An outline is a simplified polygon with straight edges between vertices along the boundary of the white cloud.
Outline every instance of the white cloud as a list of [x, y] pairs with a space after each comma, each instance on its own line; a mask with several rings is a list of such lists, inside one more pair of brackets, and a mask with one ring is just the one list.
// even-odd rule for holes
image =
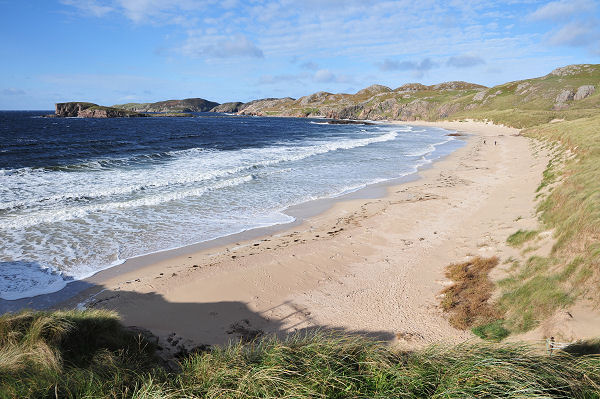
[[182, 53], [188, 56], [202, 58], [228, 58], [237, 57], [260, 58], [264, 58], [263, 51], [246, 37], [242, 35], [237, 35], [233, 37], [224, 37], [210, 38], [199, 36], [190, 37], [181, 49]]
[[85, 14], [91, 15], [97, 17], [102, 17], [114, 10], [111, 6], [99, 4], [96, 0], [61, 0], [62, 4], [74, 7]]
[[597, 7], [593, 0], [560, 0], [548, 3], [540, 7], [528, 16], [533, 20], [564, 20], [575, 14], [583, 14], [593, 10]]
[[389, 59], [385, 59], [383, 63], [379, 64], [379, 69], [383, 71], [412, 71], [414, 77], [421, 77], [428, 71], [439, 66], [436, 62], [433, 61], [429, 58], [425, 58], [420, 61], [397, 61]]
[[572, 22], [572, 23], [566, 25], [552, 35], [550, 39], [550, 42], [555, 45], [581, 46], [585, 46], [597, 44], [600, 39], [600, 31], [595, 23]]
[[597, 43], [600, 38], [600, 33], [599, 22], [597, 16], [597, 3], [593, 0], [560, 0], [551, 2], [539, 8], [529, 15], [529, 19], [536, 21], [554, 21], [554, 27], [547, 33], [546, 38], [550, 44], [559, 46], [585, 47], [593, 54], [597, 53]]
[[318, 65], [315, 63], [311, 61], [300, 64], [300, 66], [302, 69], [311, 70], [318, 70]]
[[486, 63], [481, 57], [467, 54], [462, 54], [464, 55], [452, 56], [447, 60], [446, 65], [457, 68], [467, 68]]
[[314, 73], [313, 80], [316, 82], [322, 83], [333, 82], [337, 79], [335, 75], [330, 71], [326, 69], [321, 69]]
[[283, 83], [297, 83], [307, 78], [307, 74], [291, 74], [271, 75], [262, 75], [259, 79], [258, 83], [261, 85], [269, 85]]
[[352, 76], [341, 74], [336, 74], [331, 71], [327, 69], [321, 69], [316, 71], [312, 77], [312, 80], [317, 83], [343, 83], [345, 84], [350, 83], [354, 83], [354, 79]]
[[24, 95], [26, 94], [24, 90], [13, 88], [6, 88], [1, 91], [2, 95], [11, 96], [19, 96]]

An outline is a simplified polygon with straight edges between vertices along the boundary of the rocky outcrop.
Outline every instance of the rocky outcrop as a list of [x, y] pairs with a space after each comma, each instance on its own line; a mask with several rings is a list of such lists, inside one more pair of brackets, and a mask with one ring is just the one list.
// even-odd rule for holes
[[239, 109], [238, 114], [243, 115], [248, 115], [265, 116], [270, 115], [270, 111], [286, 105], [295, 101], [293, 98], [288, 97], [284, 98], [270, 98], [255, 100], [241, 105]]
[[373, 96], [377, 94], [385, 93], [393, 91], [389, 88], [389, 87], [381, 85], [375, 84], [356, 92], [356, 96]]
[[562, 77], [575, 75], [584, 73], [586, 74], [590, 74], [596, 71], [599, 65], [585, 64], [576, 64], [574, 65], [570, 65], [563, 67], [557, 68], [551, 72], [548, 76], [558, 76]]
[[320, 103], [326, 99], [327, 97], [332, 96], [332, 93], [325, 92], [323, 91], [319, 91], [319, 92], [306, 96], [299, 98], [298, 101], [300, 105], [305, 106], [316, 103]]
[[578, 88], [573, 98], [575, 100], [581, 100], [590, 96], [595, 93], [595, 87], [592, 85], [583, 85]]
[[482, 101], [488, 93], [488, 90], [484, 90], [475, 94], [473, 98], [474, 101]]
[[476, 84], [462, 81], [452, 81], [448, 82], [445, 82], [431, 86], [430, 87], [431, 90], [442, 91], [450, 91], [465, 90], [480, 89], [484, 89], [487, 87], [480, 85]]
[[84, 110], [93, 106], [97, 106], [96, 104], [85, 102], [69, 102], [65, 103], [55, 103], [55, 116], [60, 117], [78, 117], [80, 112]]
[[55, 104], [55, 117], [69, 117], [92, 118], [106, 118], [129, 117], [144, 117], [148, 115], [135, 112], [109, 107], [100, 106], [96, 104], [87, 102], [69, 102], [65, 103], [59, 103]]
[[429, 89], [427, 88], [429, 87], [419, 83], [410, 83], [402, 85], [394, 90], [396, 92], [412, 92], [423, 91]]
[[189, 99], [177, 100], [169, 100], [152, 103], [132, 103], [116, 105], [112, 107], [137, 112], [157, 112], [161, 113], [168, 112], [207, 112], [219, 105], [219, 103], [210, 101], [200, 98], [187, 98]]
[[555, 102], [558, 104], [566, 103], [568, 101], [573, 100], [574, 96], [574, 92], [569, 89], [565, 89], [560, 92], [556, 98]]
[[228, 102], [219, 105], [211, 109], [210, 112], [230, 113], [234, 113], [238, 112], [243, 104], [242, 102]]

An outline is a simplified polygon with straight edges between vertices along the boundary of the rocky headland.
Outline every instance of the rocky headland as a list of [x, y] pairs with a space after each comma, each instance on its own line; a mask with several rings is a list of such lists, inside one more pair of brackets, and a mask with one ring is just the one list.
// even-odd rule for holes
[[145, 117], [148, 115], [140, 113], [109, 107], [101, 106], [93, 103], [85, 102], [68, 102], [64, 103], [55, 103], [55, 115], [47, 115], [53, 117], [69, 117], [92, 118], [105, 118], [128, 117]]
[[111, 107], [101, 106], [93, 103], [85, 102], [68, 102], [64, 103], [55, 103], [55, 114], [45, 115], [47, 117], [67, 117], [90, 118], [96, 118], [151, 117], [193, 117], [194, 115], [189, 113], [175, 112], [153, 113], [143, 113]]
[[189, 99], [175, 100], [169, 100], [152, 103], [132, 103], [113, 105], [113, 108], [123, 109], [128, 111], [141, 112], [164, 113], [181, 112], [185, 113], [194, 112], [207, 112], [220, 105], [219, 103], [199, 98], [187, 98]]

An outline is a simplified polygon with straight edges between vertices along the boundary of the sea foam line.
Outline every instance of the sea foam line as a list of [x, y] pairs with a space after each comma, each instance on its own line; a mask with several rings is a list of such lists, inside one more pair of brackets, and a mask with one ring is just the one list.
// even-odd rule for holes
[[[397, 137], [397, 131], [392, 131], [381, 135], [360, 139], [350, 139], [329, 143], [295, 147], [287, 146], [269, 147], [258, 149], [245, 149], [236, 151], [232, 160], [243, 164], [239, 166], [205, 172], [195, 172], [196, 165], [181, 165], [177, 163], [172, 164], [177, 174], [184, 170], [185, 175], [171, 175], [166, 179], [160, 179], [139, 184], [118, 187], [102, 188], [91, 192], [88, 187], [83, 191], [41, 196], [37, 195], [27, 199], [11, 200], [0, 203], [0, 210], [8, 210], [38, 206], [42, 203], [46, 206], [53, 203], [61, 203], [68, 201], [96, 199], [105, 198], [117, 195], [125, 195], [149, 189], [197, 183], [203, 181], [217, 179], [259, 167], [273, 166], [280, 163], [298, 161], [313, 156], [339, 150], [346, 150], [366, 146], [373, 143], [389, 141]], [[38, 170], [33, 175], [43, 180], [36, 185], [43, 187], [43, 183], [54, 186], [61, 177], [67, 177], [67, 182], [60, 185], [65, 188], [70, 182], [76, 187], [81, 187], [81, 176], [74, 176], [68, 172], [42, 172]], [[14, 181], [14, 178], [2, 179], [0, 174], [0, 182], [4, 191], [8, 190], [5, 197], [11, 192], [17, 197], [23, 197], [18, 188], [23, 181]], [[146, 170], [139, 170], [126, 176], [137, 180], [153, 173]], [[186, 157], [197, 153], [207, 154], [204, 150], [189, 149], [178, 152]], [[222, 152], [211, 152], [210, 156], [224, 156]], [[164, 173], [166, 167], [160, 164], [160, 173]], [[29, 173], [24, 179], [30, 180], [33, 176]], [[74, 177], [78, 178], [76, 182], [68, 181]], [[269, 156], [271, 159], [255, 161]], [[113, 173], [116, 171], [106, 171], [106, 173]]]

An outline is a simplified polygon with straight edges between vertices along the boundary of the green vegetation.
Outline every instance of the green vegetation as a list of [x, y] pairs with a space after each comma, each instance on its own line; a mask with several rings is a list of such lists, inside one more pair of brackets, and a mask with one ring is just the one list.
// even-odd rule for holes
[[152, 354], [154, 349], [149, 343], [124, 331], [115, 313], [104, 311], [26, 312], [14, 315], [8, 314], [0, 315], [0, 398], [44, 398], [65, 397], [70, 398], [93, 397], [120, 397], [141, 383], [141, 376], [156, 367], [156, 361]]
[[523, 230], [519, 229], [519, 230], [511, 235], [507, 239], [507, 243], [514, 247], [520, 247], [526, 242], [531, 240], [537, 236], [538, 232], [536, 231], [531, 231]]
[[510, 331], [504, 327], [504, 320], [499, 319], [490, 323], [478, 326], [471, 329], [474, 334], [485, 340], [488, 340], [498, 342], [510, 335]]
[[[553, 229], [556, 242], [549, 257], [532, 257], [510, 277], [501, 281], [502, 295], [498, 304], [506, 311], [507, 324], [512, 331], [526, 331], [536, 326], [540, 321], [549, 316], [557, 309], [566, 307], [582, 296], [588, 297], [597, 303], [600, 299], [595, 285], [600, 274], [600, 114], [593, 117], [542, 125], [525, 131], [528, 136], [554, 144], [558, 142], [564, 151], [570, 151], [574, 156], [568, 158], [559, 171], [554, 161], [549, 163], [541, 185], [546, 186], [560, 176], [562, 180], [540, 201], [538, 209], [541, 221], [547, 229]], [[517, 243], [525, 239], [529, 232], [517, 232], [508, 239]]]
[[387, 398], [600, 398], [600, 359], [598, 342], [582, 343], [550, 357], [524, 345], [468, 344], [451, 347], [435, 346], [412, 352], [396, 351], [381, 343], [354, 336], [340, 336], [322, 333], [292, 336], [284, 340], [270, 338], [248, 344], [235, 344], [203, 353], [192, 354], [182, 358], [179, 372], [167, 371], [153, 354], [153, 347], [143, 338], [127, 331], [121, 326], [113, 313], [94, 311], [73, 312], [30, 312], [0, 316], [0, 398]]

